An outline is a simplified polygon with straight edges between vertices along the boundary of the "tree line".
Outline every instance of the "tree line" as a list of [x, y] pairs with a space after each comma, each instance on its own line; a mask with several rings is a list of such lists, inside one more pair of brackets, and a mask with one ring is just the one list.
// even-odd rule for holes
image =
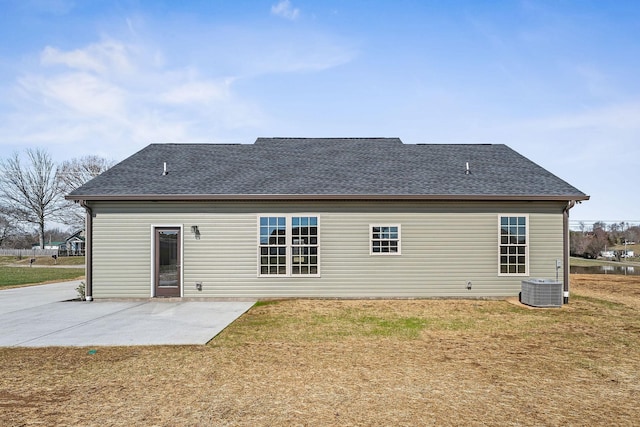
[[582, 224], [580, 231], [570, 231], [570, 251], [572, 256], [579, 256], [587, 258], [597, 258], [601, 252], [608, 248], [616, 246], [621, 246], [625, 244], [634, 244], [640, 242], [640, 226], [635, 225], [633, 226], [624, 222], [609, 224], [602, 222], [595, 222], [590, 230], [586, 230]]
[[0, 247], [29, 248], [36, 237], [40, 248], [44, 248], [48, 237], [55, 235], [59, 240], [62, 233], [59, 227], [50, 226], [60, 224], [76, 230], [84, 227], [84, 209], [72, 202], [65, 200], [64, 196], [108, 169], [115, 163], [111, 160], [93, 155], [76, 158], [56, 164], [49, 153], [45, 149], [36, 148], [13, 153], [9, 158], [0, 159]]

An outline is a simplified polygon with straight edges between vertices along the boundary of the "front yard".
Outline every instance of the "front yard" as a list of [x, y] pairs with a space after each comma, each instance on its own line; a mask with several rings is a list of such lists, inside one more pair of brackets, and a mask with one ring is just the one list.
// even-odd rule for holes
[[0, 256], [0, 288], [17, 286], [55, 282], [78, 279], [84, 277], [84, 257], [79, 257], [59, 258], [56, 265], [72, 266], [78, 268], [65, 268], [55, 267], [53, 258], [47, 257], [37, 257], [33, 267], [30, 266], [30, 258], [19, 259], [13, 256]]
[[206, 346], [171, 346], [161, 347], [0, 349], [3, 374], [0, 378], [0, 425], [336, 425], [636, 425], [640, 417], [640, 277], [584, 276], [573, 276], [571, 303], [560, 309], [529, 309], [508, 301], [456, 300], [290, 300], [258, 304]]

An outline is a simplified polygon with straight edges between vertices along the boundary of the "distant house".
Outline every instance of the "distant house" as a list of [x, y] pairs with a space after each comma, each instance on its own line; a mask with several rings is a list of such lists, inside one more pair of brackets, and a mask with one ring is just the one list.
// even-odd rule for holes
[[211, 297], [236, 298], [323, 297], [367, 298], [408, 297], [499, 297], [519, 294], [522, 279], [556, 277], [558, 259], [568, 298], [568, 217], [571, 206], [590, 197], [504, 145], [476, 144], [404, 144], [397, 138], [258, 138], [254, 144], [151, 144], [70, 194], [67, 199], [78, 201], [87, 211], [87, 295], [92, 298], [145, 297]]
[[[75, 232], [63, 241], [50, 241], [45, 243], [44, 250], [57, 250], [59, 256], [83, 256], [85, 253], [85, 231], [83, 229]], [[39, 243], [34, 243], [31, 249], [39, 249]]]
[[81, 229], [73, 233], [72, 235], [65, 239], [63, 246], [65, 254], [69, 256], [81, 256], [85, 255], [85, 230]]
[[605, 258], [631, 258], [635, 256], [633, 250], [608, 250], [604, 251], [600, 251], [600, 257]]
[[616, 256], [615, 251], [609, 250], [605, 250], [607, 251], [601, 251], [600, 253], [600, 257], [605, 258], [615, 258]]

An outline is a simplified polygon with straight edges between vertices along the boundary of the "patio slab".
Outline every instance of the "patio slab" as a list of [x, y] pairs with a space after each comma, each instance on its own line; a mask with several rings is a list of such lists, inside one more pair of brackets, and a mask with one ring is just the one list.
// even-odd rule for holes
[[0, 290], [0, 322], [3, 326], [0, 336], [0, 346], [11, 347], [82, 346], [184, 345], [191, 344], [205, 344], [250, 308], [255, 301], [172, 301], [155, 300], [133, 301], [95, 301], [89, 302], [67, 301], [77, 296], [75, 289], [80, 282], [74, 281], [40, 286]]

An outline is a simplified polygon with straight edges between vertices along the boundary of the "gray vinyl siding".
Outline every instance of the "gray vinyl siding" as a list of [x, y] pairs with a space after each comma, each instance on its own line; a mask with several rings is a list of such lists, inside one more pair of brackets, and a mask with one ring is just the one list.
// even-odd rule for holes
[[[357, 201], [291, 202], [138, 202], [92, 202], [94, 214], [93, 285], [95, 298], [120, 297], [150, 297], [152, 285], [152, 229], [154, 225], [183, 225], [183, 293], [185, 297], [460, 297], [495, 297], [518, 294], [521, 281], [530, 278], [556, 278], [556, 260], [563, 257], [562, 203], [552, 202], [373, 202]], [[320, 277], [258, 277], [257, 220], [259, 215], [286, 214], [316, 214], [320, 220]], [[498, 218], [500, 214], [527, 214], [529, 219], [529, 271], [527, 276], [499, 276], [498, 271]], [[401, 224], [401, 256], [369, 255], [370, 224]], [[199, 240], [191, 231], [192, 225], [197, 225], [200, 232]], [[203, 291], [196, 291], [195, 282], [203, 282]], [[467, 281], [472, 281], [472, 290], [466, 290]], [[560, 280], [563, 272], [558, 270]]]

